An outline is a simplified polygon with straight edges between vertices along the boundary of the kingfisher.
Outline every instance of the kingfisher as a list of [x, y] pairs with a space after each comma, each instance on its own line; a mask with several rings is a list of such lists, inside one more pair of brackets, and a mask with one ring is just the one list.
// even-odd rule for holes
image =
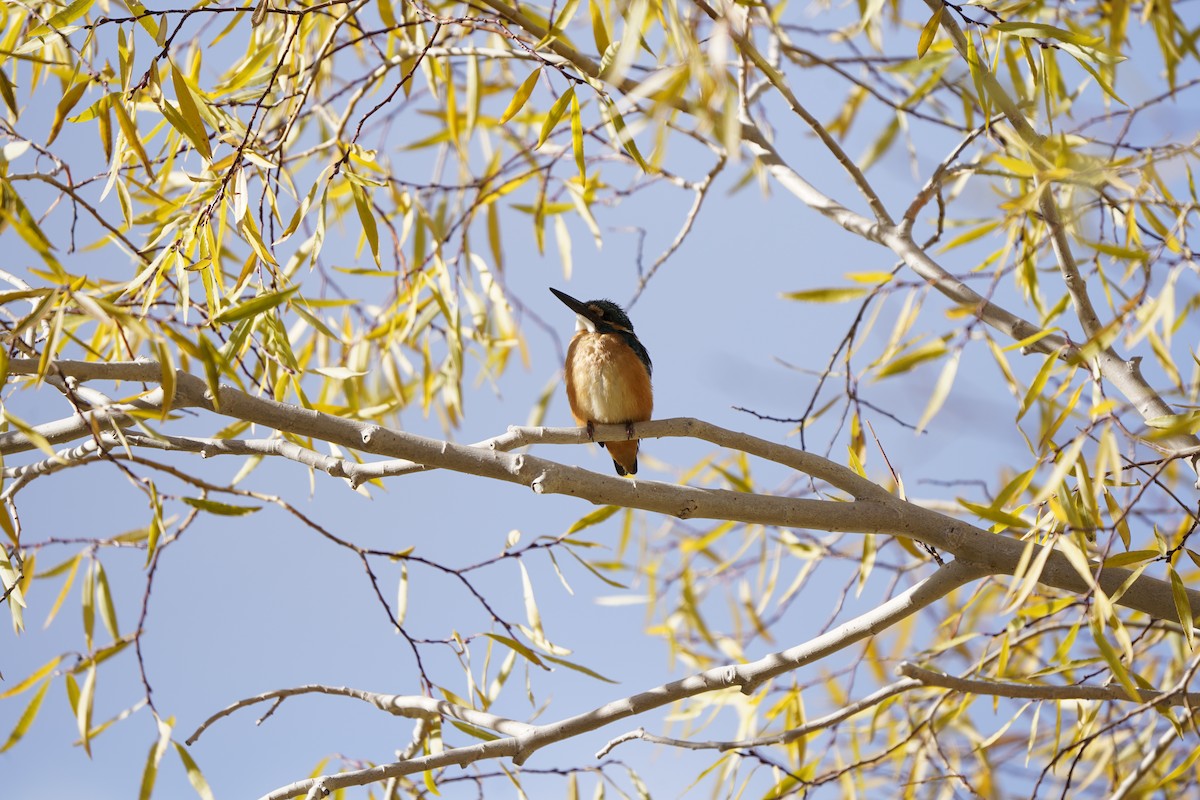
[[587, 426], [589, 437], [594, 437], [594, 424], [625, 424], [628, 440], [600, 443], [609, 450], [617, 475], [622, 476], [636, 474], [639, 443], [633, 436], [633, 423], [651, 419], [653, 404], [651, 381], [652, 364], [648, 353], [636, 335], [629, 317], [618, 305], [608, 300], [592, 300], [584, 303], [552, 287], [550, 292], [576, 313], [577, 327], [567, 351], [565, 368], [567, 396], [572, 415], [579, 426]]

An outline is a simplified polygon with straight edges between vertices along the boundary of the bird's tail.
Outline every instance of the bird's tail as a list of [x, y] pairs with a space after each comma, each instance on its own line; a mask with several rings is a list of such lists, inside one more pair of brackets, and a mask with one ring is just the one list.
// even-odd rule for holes
[[638, 466], [637, 457], [639, 446], [638, 439], [629, 441], [610, 441], [605, 444], [613, 460], [616, 471], [619, 476], [632, 475], [636, 474]]

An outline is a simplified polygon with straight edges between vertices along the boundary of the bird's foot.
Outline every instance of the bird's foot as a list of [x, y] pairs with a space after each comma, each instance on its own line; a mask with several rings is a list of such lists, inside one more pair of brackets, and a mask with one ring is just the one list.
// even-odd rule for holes
[[586, 427], [589, 440], [595, 442], [594, 431], [595, 423], [591, 420], [587, 420]]
[[634, 424], [631, 420], [625, 423], [625, 427], [627, 436], [627, 440], [633, 438], [634, 430]]

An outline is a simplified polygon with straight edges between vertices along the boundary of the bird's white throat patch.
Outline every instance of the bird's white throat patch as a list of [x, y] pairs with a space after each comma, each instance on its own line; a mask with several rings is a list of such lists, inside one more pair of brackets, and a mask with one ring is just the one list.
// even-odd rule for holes
[[594, 322], [581, 314], [577, 314], [576, 327], [576, 331], [586, 331], [592, 333], [596, 333], [596, 326]]

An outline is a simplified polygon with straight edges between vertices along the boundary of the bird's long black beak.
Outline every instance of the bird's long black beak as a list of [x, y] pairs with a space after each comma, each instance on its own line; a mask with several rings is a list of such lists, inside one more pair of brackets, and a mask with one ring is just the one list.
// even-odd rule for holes
[[549, 286], [551, 292], [561, 301], [573, 311], [594, 323], [597, 322], [595, 316], [585, 304], [567, 294]]

